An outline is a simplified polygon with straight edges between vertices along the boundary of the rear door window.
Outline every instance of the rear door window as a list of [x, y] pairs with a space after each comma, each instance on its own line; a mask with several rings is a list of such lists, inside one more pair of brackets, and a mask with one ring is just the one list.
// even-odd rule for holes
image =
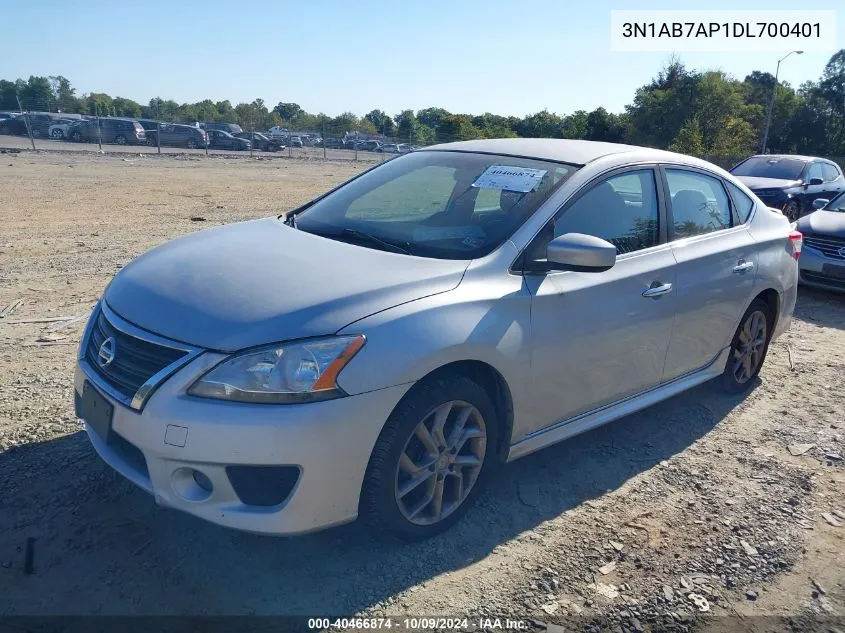
[[822, 169], [823, 179], [827, 182], [835, 180], [839, 177], [840, 174], [838, 168], [831, 164], [827, 163], [822, 163]]
[[747, 221], [754, 206], [754, 201], [737, 186], [730, 182], [726, 182], [727, 186], [732, 198], [738, 217], [743, 224]]

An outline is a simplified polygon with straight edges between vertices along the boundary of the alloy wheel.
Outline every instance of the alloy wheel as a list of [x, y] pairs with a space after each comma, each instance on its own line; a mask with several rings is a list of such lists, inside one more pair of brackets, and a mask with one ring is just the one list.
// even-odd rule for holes
[[450, 401], [435, 408], [418, 423], [401, 452], [396, 470], [394, 492], [399, 510], [408, 521], [417, 525], [431, 525], [443, 520], [459, 508], [469, 495], [481, 472], [487, 449], [487, 430], [482, 414], [472, 405], [463, 401]]
[[57, 140], [61, 140], [62, 139], [64, 135], [61, 129], [54, 129], [51, 133], [52, 137]]
[[797, 201], [793, 200], [788, 203], [784, 210], [784, 214], [790, 222], [796, 222], [800, 217], [800, 206]]
[[740, 329], [737, 342], [733, 352], [732, 359], [733, 364], [732, 371], [734, 377], [739, 384], [743, 384], [749, 381], [756, 373], [761, 363], [767, 339], [767, 319], [765, 314], [758, 309], [749, 314]]
[[122, 136], [118, 136], [115, 138], [115, 142], [119, 145], [126, 145], [127, 143], [126, 138], [121, 135]]

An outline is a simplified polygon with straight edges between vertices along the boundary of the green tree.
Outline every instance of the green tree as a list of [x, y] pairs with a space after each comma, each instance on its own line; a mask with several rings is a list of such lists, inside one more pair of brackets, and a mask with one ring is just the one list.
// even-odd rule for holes
[[703, 139], [699, 123], [697, 118], [693, 116], [683, 124], [676, 137], [669, 146], [669, 150], [676, 152], [697, 156], [702, 156], [704, 153]]
[[625, 117], [607, 112], [603, 107], [599, 107], [587, 115], [585, 138], [589, 140], [620, 143], [625, 141]]
[[563, 118], [561, 126], [561, 137], [569, 139], [585, 139], [588, 131], [588, 114], [583, 110], [579, 110]]
[[364, 119], [371, 123], [376, 131], [386, 136], [394, 136], [396, 132], [396, 127], [392, 117], [388, 115], [381, 110], [375, 109], [365, 115]]
[[435, 129], [439, 126], [441, 121], [445, 116], [449, 116], [451, 113], [441, 108], [432, 107], [417, 111], [416, 116], [417, 120], [422, 124], [430, 128]]
[[826, 65], [818, 86], [818, 96], [826, 101], [829, 117], [827, 123], [828, 133], [830, 137], [829, 148], [837, 153], [845, 154], [845, 49], [842, 49], [832, 56]]
[[75, 90], [68, 79], [63, 76], [49, 76], [52, 91], [54, 95], [57, 110], [61, 112], [75, 113], [79, 112], [81, 106], [80, 101], [75, 95]]
[[288, 122], [305, 112], [297, 103], [288, 103], [280, 102], [274, 107], [273, 112], [277, 113], [280, 118], [283, 122]]
[[563, 130], [563, 120], [560, 116], [545, 110], [524, 117], [517, 125], [516, 132], [521, 136], [535, 138], [562, 138]]
[[24, 108], [28, 110], [39, 111], [54, 111], [56, 108], [56, 99], [52, 87], [48, 78], [39, 76], [30, 76], [19, 91], [20, 100]]
[[14, 111], [18, 111], [17, 94], [17, 87], [15, 83], [7, 80], [0, 80], [0, 110]]
[[482, 137], [481, 131], [472, 124], [471, 118], [467, 115], [447, 115], [440, 119], [440, 123], [436, 129], [436, 137], [439, 142], [449, 142], [476, 139]]
[[117, 116], [140, 118], [142, 115], [142, 108], [138, 103], [130, 99], [119, 97], [115, 97], [112, 102], [112, 113]]

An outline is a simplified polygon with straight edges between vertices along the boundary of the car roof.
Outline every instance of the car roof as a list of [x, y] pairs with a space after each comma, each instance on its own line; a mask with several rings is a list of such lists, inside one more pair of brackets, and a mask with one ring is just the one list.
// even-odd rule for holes
[[782, 154], [763, 154], [759, 155], [750, 156], [747, 160], [751, 158], [780, 159], [792, 159], [805, 162], [809, 162], [819, 160], [827, 162], [824, 158], [800, 155]]
[[508, 138], [464, 141], [441, 144], [425, 147], [420, 151], [456, 151], [499, 154], [560, 162], [577, 165], [584, 165], [604, 156], [636, 152], [638, 159], [649, 158], [666, 161], [687, 163], [695, 160], [690, 157], [667, 151], [630, 145], [592, 141], [568, 139], [533, 138]]

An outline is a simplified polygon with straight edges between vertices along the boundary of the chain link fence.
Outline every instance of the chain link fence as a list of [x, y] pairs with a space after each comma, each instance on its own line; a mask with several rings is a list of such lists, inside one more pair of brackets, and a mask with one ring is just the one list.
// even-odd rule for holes
[[[99, 100], [90, 97], [73, 112], [62, 112], [55, 100], [41, 100], [16, 96], [18, 110], [0, 112], [0, 147], [14, 151], [29, 149], [35, 150], [155, 153], [160, 154], [186, 153], [213, 156], [220, 155], [357, 161], [371, 163], [380, 162], [431, 144], [479, 138], [472, 131], [423, 128], [402, 123], [407, 112], [383, 123], [382, 132], [374, 131], [375, 125], [356, 125], [367, 121], [347, 113], [334, 118], [324, 117], [304, 125], [284, 124], [258, 100], [229, 109], [228, 114], [209, 110], [203, 120], [194, 120], [176, 102], [153, 99], [148, 106], [127, 106], [118, 99]], [[701, 157], [728, 170], [746, 156], [706, 156]], [[841, 166], [845, 165], [845, 157], [825, 156]]]
[[89, 104], [86, 112], [62, 112], [52, 104], [17, 98], [18, 110], [0, 112], [0, 147], [13, 150], [92, 151], [104, 153], [117, 152], [250, 156], [378, 162], [412, 151], [426, 144], [411, 133], [404, 137], [364, 131], [351, 124], [340, 124], [327, 120], [300, 127], [269, 124], [267, 112], [242, 112], [228, 120], [218, 117], [208, 120], [188, 120], [174, 108], [173, 102], [153, 101], [139, 113], [125, 113], [113, 105], [100, 105], [96, 100]]

